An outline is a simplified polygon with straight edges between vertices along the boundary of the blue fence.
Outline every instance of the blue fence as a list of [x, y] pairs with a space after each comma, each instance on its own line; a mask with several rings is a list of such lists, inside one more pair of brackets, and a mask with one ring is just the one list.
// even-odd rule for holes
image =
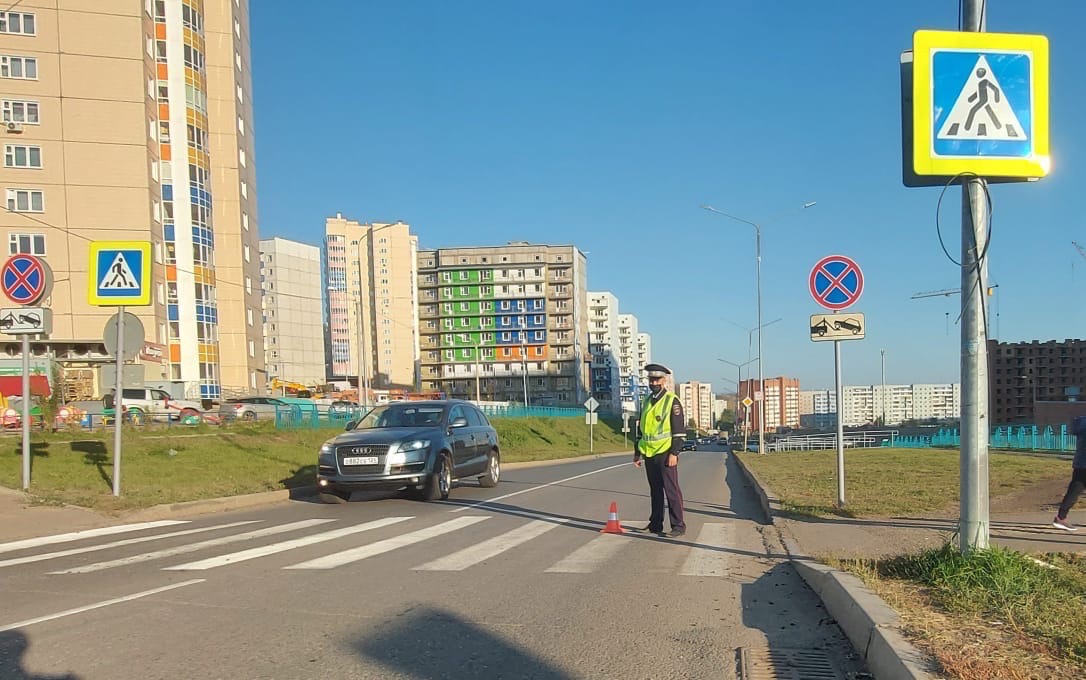
[[[349, 420], [360, 417], [364, 410], [360, 408], [343, 411], [322, 411], [314, 404], [296, 403], [276, 408], [276, 428], [309, 428], [334, 427], [342, 429]], [[584, 418], [585, 410], [580, 408], [504, 406], [482, 405], [481, 409], [488, 417], [507, 418], [519, 418], [532, 416], [543, 417]]]
[[482, 405], [481, 410], [489, 417], [509, 417], [514, 418], [534, 416], [543, 417], [574, 417], [583, 418], [586, 412], [583, 408], [520, 406], [504, 406]]
[[[1074, 452], [1076, 445], [1076, 437], [1068, 433], [1066, 425], [1061, 425], [1057, 431], [1050, 426], [1041, 429], [1034, 425], [1016, 427], [1012, 426], [996, 428], [989, 436], [989, 449], [1000, 449], [1061, 452]], [[959, 447], [961, 443], [959, 429], [941, 429], [929, 436], [896, 437], [892, 446], [906, 448]]]

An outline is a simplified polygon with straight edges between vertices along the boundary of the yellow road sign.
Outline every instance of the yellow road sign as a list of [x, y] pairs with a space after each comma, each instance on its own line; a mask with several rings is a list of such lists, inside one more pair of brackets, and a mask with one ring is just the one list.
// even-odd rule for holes
[[145, 306], [151, 304], [151, 243], [147, 241], [94, 241], [89, 244], [88, 271], [88, 304], [99, 306]]
[[1049, 142], [1049, 49], [1047, 37], [1041, 35], [919, 30], [914, 33], [913, 50], [914, 65], [913, 76], [914, 127], [913, 164], [916, 175], [953, 175], [971, 173], [984, 177], [1014, 177], [1037, 178], [1047, 176], [1051, 164]]

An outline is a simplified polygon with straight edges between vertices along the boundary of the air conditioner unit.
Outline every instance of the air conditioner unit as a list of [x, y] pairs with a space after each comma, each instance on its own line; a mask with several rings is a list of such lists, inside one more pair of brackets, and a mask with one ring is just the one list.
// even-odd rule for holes
[[23, 131], [23, 127], [21, 123], [15, 122], [6, 122], [5, 124], [7, 132], [12, 133], [20, 133]]

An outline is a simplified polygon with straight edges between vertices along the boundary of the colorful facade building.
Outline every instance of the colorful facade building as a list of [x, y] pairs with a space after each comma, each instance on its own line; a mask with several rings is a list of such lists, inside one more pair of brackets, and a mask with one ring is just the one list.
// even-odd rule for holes
[[506, 246], [419, 250], [418, 259], [419, 322], [421, 390], [440, 391], [452, 397], [543, 405], [578, 405], [587, 398], [588, 354], [586, 306], [586, 257], [576, 247], [514, 243]]

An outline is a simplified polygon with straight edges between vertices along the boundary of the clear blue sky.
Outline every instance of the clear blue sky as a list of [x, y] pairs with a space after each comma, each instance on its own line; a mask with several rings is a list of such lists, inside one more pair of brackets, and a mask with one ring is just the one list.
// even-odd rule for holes
[[[880, 383], [883, 348], [887, 383], [958, 382], [960, 296], [910, 299], [917, 292], [959, 287], [959, 268], [944, 255], [934, 226], [939, 189], [903, 187], [900, 176], [899, 52], [910, 47], [914, 29], [955, 29], [959, 4], [953, 0], [895, 2], [657, 2], [626, 0], [324, 2], [307, 12], [283, 0], [250, 3], [260, 232], [319, 245], [325, 217], [338, 211], [361, 221], [407, 220], [425, 247], [502, 244], [512, 239], [575, 245], [588, 253], [590, 290], [610, 290], [653, 338], [653, 358], [671, 366], [680, 380], [701, 379], [729, 391], [737, 371], [716, 359], [744, 362], [756, 320], [754, 229], [698, 209], [703, 202], [751, 221], [773, 220], [763, 227], [763, 318], [777, 322], [765, 330], [765, 374], [798, 377], [803, 389], [833, 388], [833, 344], [809, 341], [809, 315], [821, 311], [808, 292], [808, 273], [819, 258], [840, 252], [858, 261], [865, 275], [864, 295], [852, 309], [867, 314], [867, 339], [841, 344], [845, 384]], [[1000, 285], [992, 299], [992, 333], [1005, 342], [1085, 337], [1086, 263], [1070, 242], [1086, 242], [1081, 203], [1086, 182], [1086, 93], [1081, 49], [1086, 3], [990, 1], [988, 31], [1046, 34], [1051, 46], [1052, 174], [1038, 183], [994, 186], [990, 281]], [[960, 256], [960, 190], [951, 188], [942, 210], [943, 239], [955, 260]]]

